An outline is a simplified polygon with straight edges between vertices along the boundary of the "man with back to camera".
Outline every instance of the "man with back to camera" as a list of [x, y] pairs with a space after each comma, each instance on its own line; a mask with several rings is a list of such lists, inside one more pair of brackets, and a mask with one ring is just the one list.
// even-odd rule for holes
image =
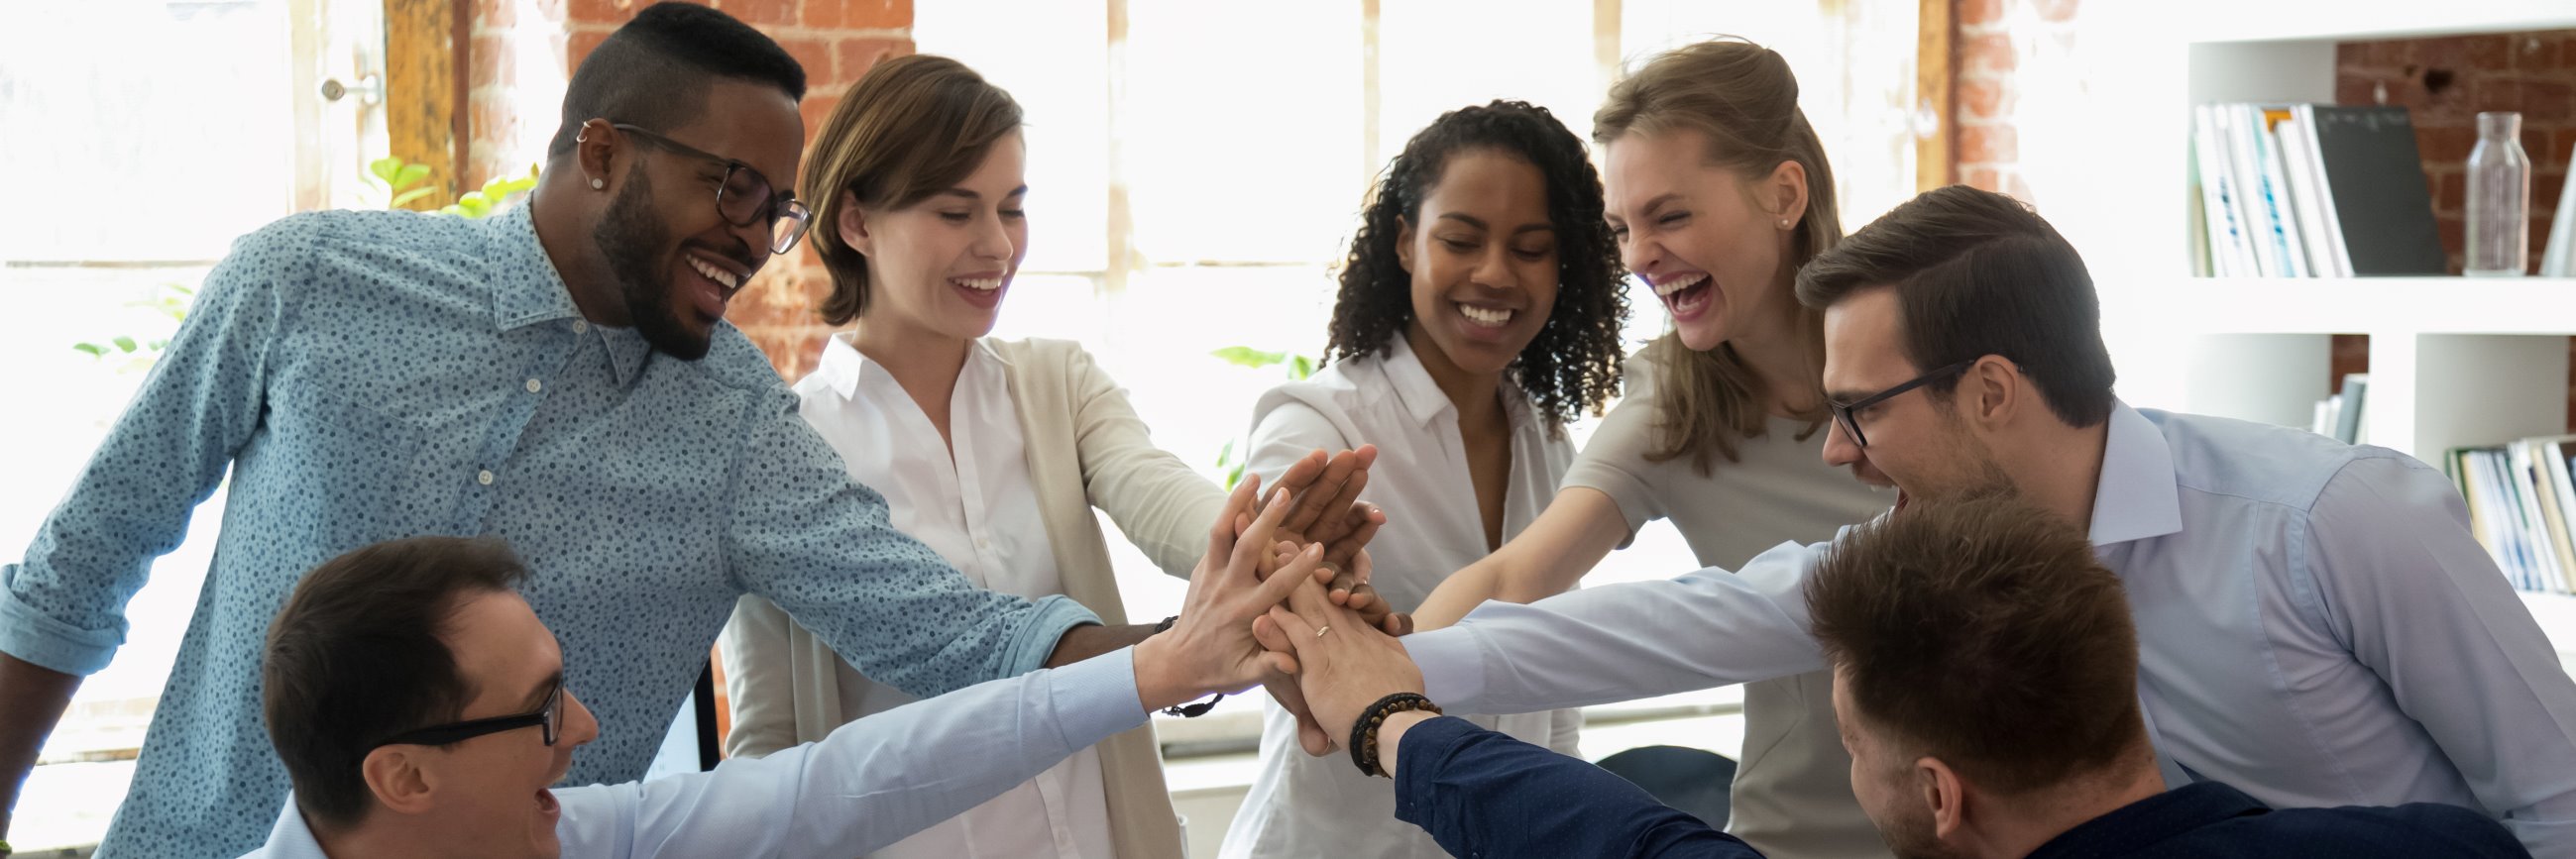
[[[806, 425], [767, 360], [723, 315], [740, 285], [803, 235], [807, 209], [790, 195], [798, 168], [804, 71], [771, 39], [712, 8], [674, 3], [645, 8], [590, 53], [570, 80], [540, 185], [527, 203], [481, 221], [406, 212], [315, 212], [288, 217], [243, 238], [209, 275], [188, 321], [18, 564], [0, 567], [0, 811], [6, 810], [82, 676], [102, 668], [124, 638], [123, 604], [142, 586], [152, 559], [179, 545], [194, 509], [230, 472], [223, 535], [124, 801], [99, 851], [104, 859], [228, 859], [257, 844], [289, 786], [257, 722], [260, 633], [301, 572], [361, 544], [427, 533], [505, 537], [535, 571], [524, 593], [573, 654], [569, 672], [608, 727], [569, 772], [575, 784], [642, 776], [738, 595], [765, 595], [870, 675], [921, 697], [1110, 651], [1150, 632], [1057, 596], [1031, 601], [976, 588], [930, 550], [887, 526], [886, 507]], [[1353, 559], [1368, 527], [1349, 520], [1367, 452], [1326, 465], [1317, 456], [1278, 482], [1303, 493], [1285, 531], [1330, 544], [1334, 560]]]
[[[1798, 273], [1800, 300], [1825, 312], [1825, 387], [1833, 416], [1824, 455], [1866, 482], [1898, 488], [1897, 504], [2010, 487], [2062, 522], [2083, 523], [2102, 560], [2126, 585], [2141, 649], [2137, 696], [2167, 786], [2219, 780], [2274, 808], [2448, 802], [2497, 818], [2537, 856], [2576, 856], [2576, 690], [2529, 612], [2467, 529], [2464, 501], [2441, 473], [2390, 449], [2346, 445], [2300, 430], [2129, 407], [2115, 399], [2092, 280], [2076, 250], [2026, 205], [2002, 195], [1954, 185], [1919, 195], [1820, 255]], [[1463, 712], [1518, 712], [1610, 702], [1823, 669], [1798, 592], [1821, 547], [1779, 546], [1732, 573], [1714, 568], [1664, 580], [1594, 587], [1525, 605], [1487, 603], [1457, 626], [1404, 638], [1440, 703]]]

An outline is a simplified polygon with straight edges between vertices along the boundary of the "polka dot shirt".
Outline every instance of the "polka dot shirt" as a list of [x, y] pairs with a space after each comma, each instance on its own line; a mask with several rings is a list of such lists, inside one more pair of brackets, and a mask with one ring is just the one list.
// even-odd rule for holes
[[101, 857], [236, 857], [262, 843], [289, 787], [261, 717], [260, 670], [264, 630], [301, 574], [324, 560], [375, 541], [429, 534], [497, 536], [508, 540], [534, 572], [525, 594], [565, 646], [569, 683], [598, 716], [603, 734], [576, 754], [567, 784], [639, 779], [741, 593], [767, 596], [871, 676], [923, 696], [1037, 668], [1065, 629], [1097, 618], [1061, 595], [1033, 601], [976, 588], [923, 545], [890, 528], [882, 496], [850, 480], [838, 456], [798, 417], [796, 400], [739, 330], [720, 324], [707, 357], [690, 363], [653, 352], [637, 333], [583, 322], [522, 206], [484, 221], [397, 212], [321, 212], [290, 217], [243, 238], [208, 278], [192, 316], [18, 565], [0, 567], [0, 651], [54, 670], [84, 675], [104, 667], [124, 636], [123, 604], [144, 584], [151, 560], [179, 544], [193, 509], [230, 473], [229, 499], [212, 568]]

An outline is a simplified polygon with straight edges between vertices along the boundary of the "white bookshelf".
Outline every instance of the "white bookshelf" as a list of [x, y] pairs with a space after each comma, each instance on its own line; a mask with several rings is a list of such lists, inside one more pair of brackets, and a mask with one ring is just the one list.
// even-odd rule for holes
[[[2307, 427], [2315, 401], [2331, 394], [2329, 337], [2337, 333], [2371, 335], [2366, 439], [2436, 463], [2447, 448], [2564, 432], [2569, 374], [2567, 336], [2576, 335], [2576, 279], [2420, 277], [2339, 279], [2220, 279], [2191, 277], [2189, 154], [2191, 105], [2234, 102], [2335, 102], [2336, 45], [2346, 41], [2576, 28], [2576, 0], [2181, 0], [2087, 4], [2077, 26], [2082, 89], [2047, 103], [2057, 115], [2044, 139], [2025, 130], [2020, 143], [2043, 211], [2083, 252], [2102, 296], [2106, 337], [2114, 353], [2122, 398], [2134, 404]], [[2530, 594], [2525, 599], [2565, 660], [2576, 665], [2576, 597]], [[2050, 187], [2081, 191], [2051, 198]]]

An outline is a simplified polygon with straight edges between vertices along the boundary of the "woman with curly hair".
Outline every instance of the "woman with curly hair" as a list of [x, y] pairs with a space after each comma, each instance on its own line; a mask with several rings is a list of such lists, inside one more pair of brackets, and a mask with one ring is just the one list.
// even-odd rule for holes
[[[1449, 625], [1487, 599], [1526, 603], [1561, 592], [1649, 521], [1670, 517], [1701, 565], [1731, 570], [1781, 541], [1816, 542], [1886, 510], [1890, 499], [1823, 461], [1828, 411], [1822, 384], [1822, 316], [1800, 305], [1791, 292], [1796, 270], [1842, 237], [1831, 172], [1819, 139], [1797, 105], [1798, 85], [1786, 61], [1774, 51], [1741, 40], [1714, 40], [1659, 54], [1614, 85], [1595, 117], [1594, 141], [1604, 147], [1605, 199], [1626, 267], [1653, 286], [1674, 327], [1627, 364], [1629, 396], [1597, 428], [1548, 509], [1501, 550], [1448, 578], [1413, 617], [1420, 629]], [[1727, 829], [1772, 857], [1887, 856], [1887, 848], [1853, 796], [1826, 671], [1745, 685], [1745, 732]]]
[[[1499, 547], [1541, 512], [1575, 456], [1564, 425], [1615, 393], [1625, 306], [1620, 265], [1604, 217], [1600, 183], [1580, 139], [1542, 108], [1509, 100], [1447, 113], [1411, 139], [1379, 181], [1343, 268], [1322, 372], [1265, 393], [1255, 409], [1249, 470], [1267, 475], [1313, 450], [1372, 444], [1380, 449], [1364, 498], [1398, 512], [1373, 541], [1375, 595], [1399, 611], [1412, 609], [1449, 572]], [[1227, 835], [1223, 856], [1437, 857], [1447, 855], [1424, 831], [1395, 819], [1391, 783], [1362, 776], [1345, 762], [1300, 753], [1292, 720], [1275, 704], [1267, 710], [1260, 773]], [[1518, 738], [1565, 752], [1574, 752], [1580, 714], [1567, 710], [1472, 720]]]

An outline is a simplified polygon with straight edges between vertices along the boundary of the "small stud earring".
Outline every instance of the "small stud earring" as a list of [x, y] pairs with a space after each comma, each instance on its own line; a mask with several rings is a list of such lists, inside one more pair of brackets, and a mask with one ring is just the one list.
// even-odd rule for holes
[[597, 178], [591, 178], [589, 184], [594, 190], [603, 189], [605, 184], [603, 179]]
[[1786, 219], [1782, 219], [1778, 223], [1783, 230], [1788, 229], [1791, 225], [1790, 221]]

